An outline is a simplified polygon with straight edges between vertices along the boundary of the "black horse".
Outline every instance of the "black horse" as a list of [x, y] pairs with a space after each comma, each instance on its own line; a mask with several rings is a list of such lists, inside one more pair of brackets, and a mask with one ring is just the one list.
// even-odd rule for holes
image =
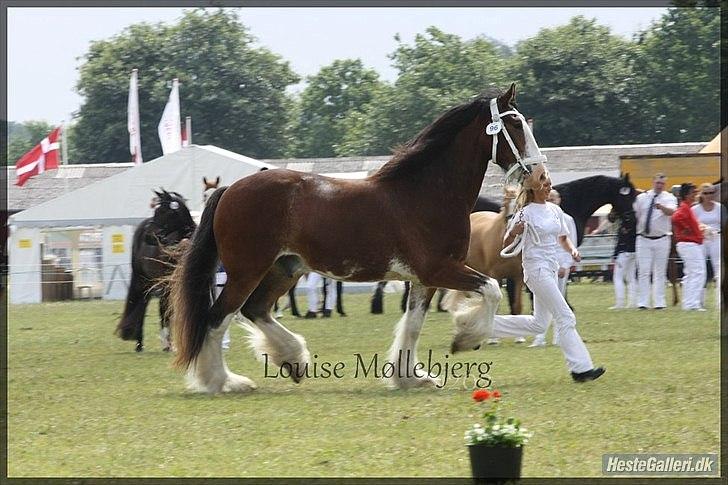
[[171, 349], [169, 322], [166, 312], [168, 304], [168, 291], [158, 284], [162, 277], [170, 275], [174, 268], [174, 263], [171, 249], [185, 239], [190, 238], [196, 226], [185, 203], [185, 199], [179, 193], [162, 190], [153, 192], [157, 195], [151, 202], [155, 210], [153, 217], [144, 220], [137, 228], [133, 236], [132, 257], [131, 265], [132, 269], [131, 281], [123, 314], [115, 333], [124, 340], [136, 340], [136, 352], [143, 351], [143, 327], [147, 306], [152, 296], [159, 296], [160, 322], [161, 327], [160, 334], [163, 352]]
[[[583, 241], [585, 229], [588, 220], [597, 209], [607, 204], [611, 204], [616, 215], [623, 216], [633, 212], [633, 204], [638, 192], [629, 179], [629, 174], [620, 174], [620, 178], [601, 175], [586, 177], [557, 185], [553, 187], [561, 196], [561, 209], [574, 219], [577, 232], [577, 241], [573, 242], [578, 246]], [[472, 212], [486, 211], [499, 212], [503, 203], [481, 195], [477, 200]], [[372, 298], [371, 313], [383, 313], [383, 290], [384, 284], [379, 283]], [[515, 300], [514, 295], [515, 288], [511, 280], [507, 280], [507, 287], [508, 299], [512, 309]], [[405, 302], [408, 295], [407, 285], [401, 301]]]

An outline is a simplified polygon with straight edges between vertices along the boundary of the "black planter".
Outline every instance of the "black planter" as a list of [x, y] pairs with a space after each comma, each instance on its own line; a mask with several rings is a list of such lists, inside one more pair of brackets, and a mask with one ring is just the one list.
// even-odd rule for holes
[[488, 479], [492, 479], [495, 481], [504, 481], [520, 478], [523, 452], [523, 447], [494, 447], [483, 445], [468, 446], [473, 477], [477, 480]]

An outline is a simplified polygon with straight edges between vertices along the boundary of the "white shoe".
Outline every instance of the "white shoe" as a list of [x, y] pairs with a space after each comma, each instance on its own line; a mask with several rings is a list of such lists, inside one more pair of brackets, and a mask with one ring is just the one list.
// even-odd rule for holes
[[607, 309], [611, 310], [617, 310], [622, 309], [625, 307], [614, 305], [616, 306], [612, 306]]
[[500, 339], [498, 338], [489, 338], [486, 342], [487, 345], [497, 345], [500, 343]]
[[515, 339], [514, 338], [514, 343], [518, 343], [517, 344], [521, 343], [525, 343], [526, 341], [527, 340], [523, 337], [519, 337]]
[[546, 342], [542, 340], [535, 339], [528, 347], [531, 348], [540, 347], [544, 347], [546, 346]]

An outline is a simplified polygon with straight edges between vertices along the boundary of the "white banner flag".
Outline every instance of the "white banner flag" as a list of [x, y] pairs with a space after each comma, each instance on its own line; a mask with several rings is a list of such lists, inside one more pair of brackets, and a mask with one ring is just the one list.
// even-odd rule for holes
[[174, 78], [171, 92], [158, 127], [158, 132], [162, 148], [163, 154], [172, 153], [181, 149], [182, 144], [181, 140], [180, 119], [180, 109], [179, 96], [178, 79]]
[[134, 69], [131, 74], [129, 89], [128, 104], [128, 119], [129, 147], [133, 162], [138, 165], [143, 162], [141, 149], [140, 130], [140, 123], [138, 99], [137, 74], [137, 69]]

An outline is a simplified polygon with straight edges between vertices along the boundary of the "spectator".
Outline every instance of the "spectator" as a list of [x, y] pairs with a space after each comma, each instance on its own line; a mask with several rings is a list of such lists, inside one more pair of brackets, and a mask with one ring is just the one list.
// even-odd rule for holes
[[[636, 259], [635, 250], [637, 233], [636, 230], [636, 221], [634, 210], [623, 214], [620, 218], [620, 224], [618, 229], [617, 240], [614, 253], [614, 270], [613, 279], [615, 295], [615, 304], [609, 310], [625, 308], [625, 281], [627, 291], [626, 308], [635, 308], [637, 305], [636, 301], [637, 293]], [[612, 220], [616, 219], [616, 215], [613, 210], [608, 217]]]
[[680, 188], [680, 206], [672, 216], [673, 227], [675, 235], [677, 252], [683, 262], [683, 272], [682, 285], [683, 289], [682, 310], [689, 310], [706, 311], [702, 306], [703, 294], [706, 277], [705, 252], [702, 246], [703, 240], [703, 235], [692, 209], [692, 205], [695, 199], [696, 192], [695, 187], [692, 183], [683, 183]]
[[652, 307], [657, 310], [666, 308], [665, 296], [666, 272], [671, 243], [671, 217], [677, 207], [677, 201], [672, 194], [664, 190], [667, 178], [664, 174], [658, 172], [653, 179], [653, 188], [638, 195], [633, 206], [637, 221], [636, 255], [638, 268], [638, 304], [640, 309], [646, 309], [650, 307], [650, 290], [652, 290]]
[[719, 203], [715, 201], [716, 187], [711, 184], [705, 183], [700, 185], [700, 192], [698, 196], [698, 203], [691, 208], [700, 226], [704, 236], [703, 247], [705, 253], [705, 257], [710, 259], [717, 290], [716, 293], [716, 308], [720, 308], [720, 285], [721, 281], [720, 276], [721, 263], [720, 258], [721, 232], [721, 228], [726, 222], [726, 213], [725, 208]]

